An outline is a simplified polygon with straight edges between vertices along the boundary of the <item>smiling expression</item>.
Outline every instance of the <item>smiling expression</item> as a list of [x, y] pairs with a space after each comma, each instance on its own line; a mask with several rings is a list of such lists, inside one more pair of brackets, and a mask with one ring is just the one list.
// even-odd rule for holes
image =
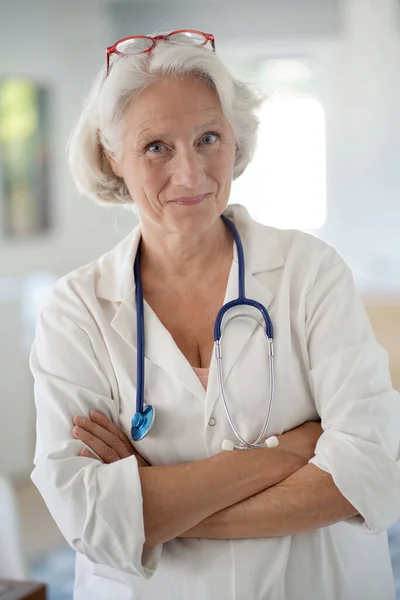
[[164, 227], [171, 232], [189, 233], [210, 227], [226, 208], [230, 193], [235, 155], [235, 143], [233, 131], [224, 115], [217, 95], [211, 87], [193, 78], [183, 77], [162, 80], [148, 86], [129, 104], [124, 119], [124, 132], [119, 160], [110, 159], [114, 172], [123, 179], [139, 211], [143, 225]]

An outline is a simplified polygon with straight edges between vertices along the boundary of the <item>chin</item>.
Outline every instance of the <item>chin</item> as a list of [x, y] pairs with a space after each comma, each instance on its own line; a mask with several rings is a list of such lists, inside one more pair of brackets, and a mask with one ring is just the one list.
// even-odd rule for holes
[[[178, 207], [178, 210], [174, 207], [175, 214], [171, 217], [170, 223], [175, 230], [183, 233], [192, 234], [197, 234], [210, 228], [213, 224], [217, 222], [225, 207], [221, 207], [214, 205], [213, 207], [203, 201], [202, 203], [195, 206], [190, 206]], [[181, 207], [183, 210], [179, 210]]]

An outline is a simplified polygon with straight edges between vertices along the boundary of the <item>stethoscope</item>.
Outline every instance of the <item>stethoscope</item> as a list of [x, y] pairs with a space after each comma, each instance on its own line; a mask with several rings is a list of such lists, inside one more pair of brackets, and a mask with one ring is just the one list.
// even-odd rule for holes
[[[274, 398], [274, 360], [273, 327], [268, 311], [262, 304], [257, 301], [246, 298], [245, 293], [245, 268], [243, 246], [238, 232], [233, 222], [225, 216], [220, 216], [233, 235], [237, 251], [239, 277], [238, 298], [222, 306], [218, 313], [214, 327], [214, 344], [218, 376], [219, 389], [228, 421], [240, 445], [228, 440], [223, 441], [222, 446], [223, 450], [242, 450], [276, 446], [280, 443], [274, 435], [264, 441], [271, 415]], [[229, 310], [240, 306], [250, 306], [255, 308], [262, 314], [268, 347], [268, 355], [270, 382], [268, 406], [262, 430], [256, 440], [252, 443], [245, 440], [240, 434], [231, 414], [226, 398], [223, 379], [222, 351], [221, 344], [222, 339], [221, 326], [224, 317]], [[134, 264], [136, 310], [137, 316], [137, 381], [136, 412], [132, 418], [131, 431], [131, 436], [134, 441], [142, 440], [149, 432], [154, 422], [155, 416], [155, 408], [150, 405], [144, 406], [144, 319], [143, 292], [140, 265], [140, 242]], [[230, 318], [227, 323], [235, 319], [244, 316], [239, 314]], [[256, 317], [247, 315], [257, 321], [258, 325], [261, 325]]]

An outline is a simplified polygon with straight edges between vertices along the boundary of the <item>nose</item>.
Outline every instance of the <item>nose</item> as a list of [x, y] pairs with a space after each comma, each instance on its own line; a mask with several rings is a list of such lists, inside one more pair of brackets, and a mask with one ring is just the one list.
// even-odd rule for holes
[[184, 149], [176, 150], [172, 165], [171, 182], [174, 186], [191, 190], [199, 191], [205, 179], [205, 169], [204, 158], [198, 154], [194, 148], [188, 149]]

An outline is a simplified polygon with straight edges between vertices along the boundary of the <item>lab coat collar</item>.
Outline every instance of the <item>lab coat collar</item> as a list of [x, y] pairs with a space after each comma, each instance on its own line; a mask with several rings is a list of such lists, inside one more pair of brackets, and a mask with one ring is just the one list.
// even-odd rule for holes
[[140, 223], [133, 231], [108, 253], [104, 255], [100, 260], [99, 276], [96, 288], [96, 297], [112, 302], [124, 302], [134, 290], [134, 281], [133, 268], [135, 257], [141, 236]]
[[[262, 225], [251, 218], [247, 210], [244, 206], [237, 204], [228, 205], [224, 213], [229, 218], [233, 220], [239, 232], [244, 249], [245, 263], [246, 271], [254, 275], [258, 273], [272, 271], [283, 266], [285, 262], [279, 238], [279, 231], [273, 228]], [[237, 252], [235, 245], [234, 250], [234, 259], [237, 263]]]
[[[239, 231], [245, 252], [245, 262], [246, 270], [254, 275], [258, 273], [272, 271], [284, 265], [284, 259], [278, 237], [278, 231], [270, 227], [266, 227], [251, 219], [246, 208], [238, 204], [230, 204], [223, 214], [234, 221]], [[100, 259], [100, 270], [96, 290], [97, 297], [113, 302], [124, 302], [134, 289], [133, 265], [141, 235], [140, 223], [135, 229], [114, 248]], [[234, 252], [234, 259], [237, 263], [236, 246]]]
[[[103, 257], [96, 291], [99, 298], [120, 303], [111, 325], [130, 347], [136, 350], [136, 317], [133, 266], [141, 234], [139, 225], [131, 235], [126, 238], [112, 251]], [[268, 309], [274, 294], [257, 278], [257, 274], [275, 270], [283, 266], [284, 260], [278, 237], [278, 231], [272, 228], [267, 228], [252, 220], [244, 207], [240, 205], [229, 205], [224, 214], [234, 221], [240, 234], [244, 250], [246, 295], [250, 298], [258, 300]], [[195, 397], [204, 402], [205, 392], [189, 363], [176, 345], [172, 337], [148, 304], [144, 301], [145, 339], [145, 356], [147, 360], [163, 369], [189, 389]], [[247, 336], [241, 337], [240, 343], [229, 346], [224, 355], [224, 379], [226, 379], [257, 325], [253, 320], [254, 326], [249, 328]], [[217, 376], [214, 355], [210, 367], [209, 383], [206, 396], [206, 413], [210, 415], [218, 396]], [[235, 248], [233, 262], [229, 277], [224, 303], [237, 298], [238, 282], [237, 253]]]

